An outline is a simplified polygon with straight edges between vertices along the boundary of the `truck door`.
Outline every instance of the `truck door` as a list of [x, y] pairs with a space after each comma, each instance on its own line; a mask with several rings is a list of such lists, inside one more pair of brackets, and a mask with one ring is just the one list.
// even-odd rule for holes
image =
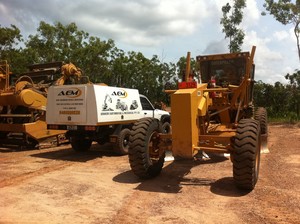
[[140, 96], [141, 106], [142, 104], [143, 116], [146, 117], [153, 117], [154, 115], [154, 108], [147, 98], [143, 96]]

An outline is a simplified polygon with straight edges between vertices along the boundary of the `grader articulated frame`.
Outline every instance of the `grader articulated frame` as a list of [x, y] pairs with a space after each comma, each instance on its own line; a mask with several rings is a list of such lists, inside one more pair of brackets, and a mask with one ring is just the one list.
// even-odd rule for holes
[[229, 153], [233, 164], [233, 177], [237, 187], [250, 190], [254, 188], [258, 178], [262, 140], [266, 142], [267, 130], [267, 116], [265, 108], [259, 108], [254, 112], [252, 98], [254, 79], [254, 65], [253, 61], [256, 47], [253, 46], [251, 53], [247, 52], [200, 56], [196, 58], [200, 66], [201, 84], [194, 80], [190, 71], [190, 56], [188, 52], [186, 72], [184, 80], [178, 84], [178, 89], [168, 91], [171, 95], [171, 119], [172, 133], [162, 133], [158, 122], [154, 119], [142, 119], [135, 124], [131, 132], [129, 148], [129, 160], [132, 170], [138, 177], [149, 178], [158, 175], [162, 169], [166, 150], [171, 150], [175, 159], [192, 159], [200, 152]]

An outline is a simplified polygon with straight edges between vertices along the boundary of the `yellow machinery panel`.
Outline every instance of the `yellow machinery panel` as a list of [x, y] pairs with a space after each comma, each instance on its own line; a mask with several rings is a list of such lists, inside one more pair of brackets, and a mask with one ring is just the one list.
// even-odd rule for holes
[[207, 84], [198, 84], [196, 88], [179, 89], [171, 95], [172, 119], [172, 153], [175, 158], [191, 158], [199, 151], [194, 149], [197, 148], [199, 139], [199, 116], [205, 116], [207, 112], [209, 106], [212, 102], [211, 98], [209, 98], [208, 93], [204, 91], [207, 89]]
[[197, 146], [198, 138], [197, 117], [197, 113], [198, 103], [201, 97], [201, 92], [196, 89], [183, 89], [177, 91], [171, 95], [172, 119], [172, 128], [173, 156], [181, 158], [191, 158], [194, 154], [193, 147]]

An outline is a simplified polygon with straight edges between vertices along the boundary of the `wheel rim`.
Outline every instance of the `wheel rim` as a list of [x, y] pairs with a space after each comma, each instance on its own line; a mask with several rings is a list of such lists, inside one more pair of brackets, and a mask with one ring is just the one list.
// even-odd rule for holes
[[159, 159], [159, 155], [158, 138], [158, 131], [157, 133], [156, 131], [152, 133], [149, 139], [148, 146], [149, 162], [152, 164], [156, 163]]
[[168, 126], [164, 128], [163, 133], [169, 133], [170, 131], [170, 127]]
[[127, 149], [129, 145], [129, 135], [126, 135], [123, 140], [123, 147]]

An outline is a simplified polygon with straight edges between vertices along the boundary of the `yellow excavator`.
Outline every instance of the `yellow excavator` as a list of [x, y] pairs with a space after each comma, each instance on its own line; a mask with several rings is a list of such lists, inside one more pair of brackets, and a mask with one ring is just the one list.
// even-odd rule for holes
[[11, 73], [9, 64], [5, 61], [0, 61], [0, 146], [18, 146], [22, 148], [39, 148], [52, 146], [67, 142], [65, 135], [65, 131], [61, 130], [47, 130], [47, 127], [45, 119], [46, 112], [47, 94], [48, 87], [53, 84], [59, 85], [76, 80], [76, 78], [81, 76], [81, 70], [72, 64], [65, 64], [62, 62], [56, 62], [40, 64], [36, 64], [28, 66], [29, 70], [28, 72], [17, 75]]

